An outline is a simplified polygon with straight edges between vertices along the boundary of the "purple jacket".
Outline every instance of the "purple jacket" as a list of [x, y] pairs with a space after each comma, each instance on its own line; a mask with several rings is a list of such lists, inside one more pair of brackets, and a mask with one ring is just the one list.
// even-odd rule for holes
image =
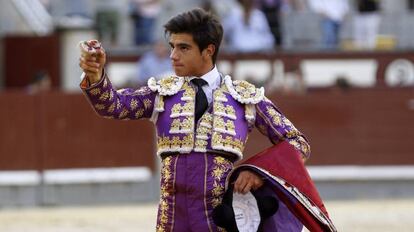
[[213, 92], [213, 101], [206, 112], [196, 124], [194, 121], [195, 89], [186, 78], [173, 76], [157, 81], [152, 78], [148, 80], [148, 85], [137, 90], [129, 89], [115, 90], [106, 75], [101, 81], [89, 87], [82, 87], [83, 91], [98, 114], [104, 117], [124, 120], [148, 118], [155, 123], [157, 134], [157, 154], [161, 155], [165, 152], [173, 152], [188, 153], [192, 151], [205, 152], [226, 152], [236, 155], [238, 159], [242, 159], [249, 132], [255, 127], [275, 144], [286, 140], [302, 153], [304, 158], [308, 157], [310, 153], [309, 145], [306, 139], [293, 125], [275, 106], [272, 102], [265, 97], [263, 88], [258, 89], [246, 81], [233, 80], [228, 76], [224, 77], [221, 86]]

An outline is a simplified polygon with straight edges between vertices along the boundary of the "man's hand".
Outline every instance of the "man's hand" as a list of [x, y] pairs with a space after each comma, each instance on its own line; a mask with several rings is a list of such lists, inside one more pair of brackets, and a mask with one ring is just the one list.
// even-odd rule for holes
[[255, 190], [259, 188], [263, 185], [263, 181], [258, 175], [253, 172], [248, 170], [243, 170], [245, 171], [241, 171], [237, 179], [234, 184], [234, 192], [245, 194], [251, 190], [251, 189]]
[[105, 51], [102, 47], [96, 48], [91, 52], [86, 49], [82, 49], [82, 46], [81, 49], [81, 56], [79, 60], [79, 65], [81, 69], [85, 72], [86, 76], [91, 84], [98, 82], [101, 79], [103, 71], [104, 66], [106, 62], [106, 55]]

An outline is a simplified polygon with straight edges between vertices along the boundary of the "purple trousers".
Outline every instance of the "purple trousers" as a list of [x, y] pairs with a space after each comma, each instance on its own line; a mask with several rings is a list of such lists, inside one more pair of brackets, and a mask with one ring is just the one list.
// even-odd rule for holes
[[221, 203], [225, 188], [225, 181], [228, 174], [233, 169], [233, 163], [228, 159], [209, 153], [192, 152], [188, 154], [179, 154], [168, 156], [162, 160], [160, 190], [161, 190], [156, 229], [157, 232], [205, 232], [226, 231], [215, 225], [212, 219], [212, 210]]

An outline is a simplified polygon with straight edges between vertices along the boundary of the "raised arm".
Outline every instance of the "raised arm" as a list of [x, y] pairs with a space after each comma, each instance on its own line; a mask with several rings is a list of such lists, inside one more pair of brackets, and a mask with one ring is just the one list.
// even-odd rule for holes
[[93, 40], [86, 42], [81, 42], [81, 55], [79, 65], [84, 72], [83, 78], [81, 84], [81, 88], [96, 112], [100, 115], [106, 118], [121, 119], [133, 119], [148, 118], [152, 115], [156, 93], [150, 90], [150, 88], [146, 86], [136, 90], [132, 89], [124, 89], [116, 90], [112, 85], [103, 68], [106, 61], [106, 55], [104, 49], [98, 44], [96, 45]]

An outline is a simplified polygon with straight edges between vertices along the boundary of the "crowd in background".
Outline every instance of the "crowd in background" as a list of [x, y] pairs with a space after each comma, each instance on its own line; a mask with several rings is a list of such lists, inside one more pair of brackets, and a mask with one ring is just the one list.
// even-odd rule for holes
[[[380, 31], [383, 1], [379, 0], [183, 0], [179, 1], [167, 0], [124, 0], [120, 1], [102, 0], [82, 0], [60, 1], [42, 0], [43, 3], [52, 14], [59, 15], [85, 17], [93, 20], [100, 39], [111, 46], [117, 46], [121, 37], [125, 34], [122, 25], [127, 17], [133, 29], [130, 40], [137, 46], [154, 44], [163, 35], [162, 24], [175, 14], [196, 7], [201, 7], [214, 13], [222, 20], [225, 30], [224, 50], [238, 52], [255, 52], [297, 48], [332, 49], [348, 48], [359, 49], [374, 49], [378, 47], [378, 35], [382, 35], [384, 31]], [[405, 0], [405, 12], [408, 16], [413, 7], [413, 0]], [[398, 32], [389, 39], [398, 42]], [[313, 29], [308, 31], [314, 24], [318, 25]]]
[[[361, 50], [414, 48], [414, 0], [398, 0], [399, 4], [394, 4], [394, 0], [179, 0], [59, 0], [39, 0], [45, 7], [52, 17], [58, 20], [89, 20], [91, 27], [96, 31], [98, 38], [106, 48], [114, 49], [125, 46], [139, 48], [144, 48], [138, 64], [137, 84], [144, 84], [149, 76], [157, 76], [173, 73], [169, 58], [168, 49], [163, 32], [163, 24], [171, 17], [183, 11], [198, 7], [208, 10], [219, 17], [224, 27], [224, 37], [221, 50], [230, 53], [263, 53], [296, 50]], [[299, 67], [290, 73], [292, 77], [292, 86], [300, 86], [300, 93], [304, 87]], [[393, 4], [399, 6], [393, 9]]]

